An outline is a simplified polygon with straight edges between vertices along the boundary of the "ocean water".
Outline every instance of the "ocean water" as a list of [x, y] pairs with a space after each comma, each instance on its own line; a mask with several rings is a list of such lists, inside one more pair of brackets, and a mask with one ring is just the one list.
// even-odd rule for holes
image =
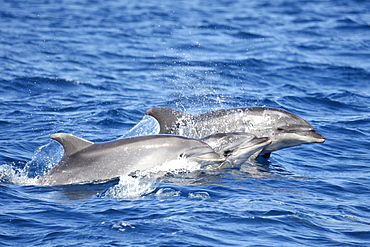
[[[0, 246], [295, 246], [370, 246], [370, 1], [338, 0], [297, 1], [285, 0], [216, 1], [206, 0], [181, 1], [73, 0], [0, 0], [0, 190]], [[301, 116], [313, 125], [318, 132], [326, 137], [326, 143], [303, 145], [274, 152], [269, 159], [243, 165], [239, 168], [210, 172], [199, 171], [196, 165], [179, 162], [173, 165], [181, 167], [158, 178], [142, 179], [124, 176], [109, 182], [62, 186], [34, 186], [34, 181], [58, 162], [63, 151], [59, 144], [49, 139], [49, 135], [58, 132], [67, 132], [95, 142], [103, 142], [131, 136], [157, 133], [159, 127], [153, 118], [143, 115], [147, 108], [163, 106], [193, 114], [236, 107], [261, 106], [281, 108]]]

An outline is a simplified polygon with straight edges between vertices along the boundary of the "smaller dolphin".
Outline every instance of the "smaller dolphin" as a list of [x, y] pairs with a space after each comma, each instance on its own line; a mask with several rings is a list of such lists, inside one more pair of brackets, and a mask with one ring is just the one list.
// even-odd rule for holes
[[261, 107], [256, 107], [240, 108], [221, 110], [195, 115], [187, 114], [164, 107], [154, 107], [147, 110], [146, 114], [152, 116], [159, 122], [160, 128], [160, 134], [174, 134], [197, 139], [216, 133], [243, 132], [252, 134], [258, 137], [269, 137], [271, 140], [271, 144], [265, 147], [260, 154], [264, 157], [268, 158], [271, 152], [282, 149], [308, 143], [322, 143], [326, 140], [322, 135], [318, 134], [312, 126], [307, 121], [296, 115], [280, 109]]
[[[57, 133], [50, 136], [50, 138], [59, 142], [64, 147], [64, 155], [57, 165], [36, 182], [40, 185], [60, 185], [95, 181], [108, 180], [126, 174], [128, 175], [139, 170], [146, 170], [163, 164], [168, 161], [175, 160], [181, 157], [185, 158], [190, 161], [194, 161], [200, 164], [207, 169], [220, 168], [226, 160], [228, 165], [234, 161], [248, 159], [248, 155], [251, 151], [255, 152], [268, 144], [268, 140], [263, 140], [265, 145], [257, 144], [252, 137], [248, 134], [243, 133], [239, 135], [233, 134], [219, 134], [204, 138], [204, 141], [172, 135], [158, 135], [134, 137], [103, 143], [94, 143], [67, 133]], [[215, 141], [220, 138], [219, 142]]]
[[257, 138], [256, 136], [248, 133], [237, 132], [233, 133], [218, 133], [205, 137], [200, 140], [206, 143], [216, 152], [226, 157], [226, 160], [222, 164], [222, 168], [239, 166], [245, 162], [253, 155], [253, 159], [267, 146], [272, 143], [271, 142], [270, 138], [266, 137]]

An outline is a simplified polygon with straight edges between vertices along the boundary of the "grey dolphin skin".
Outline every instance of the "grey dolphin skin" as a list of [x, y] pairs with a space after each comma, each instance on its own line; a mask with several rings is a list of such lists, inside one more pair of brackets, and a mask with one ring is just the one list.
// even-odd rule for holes
[[[204, 141], [171, 135], [158, 135], [134, 137], [103, 143], [94, 143], [67, 133], [57, 133], [50, 136], [50, 138], [59, 142], [64, 147], [64, 155], [57, 165], [36, 182], [40, 185], [58, 185], [107, 180], [137, 171], [149, 169], [169, 161], [183, 157], [190, 161], [196, 161], [208, 170], [207, 166], [215, 168], [220, 168], [224, 162], [229, 163], [249, 158], [248, 154], [257, 151], [271, 142], [265, 138], [259, 139], [243, 133], [239, 134], [218, 134], [214, 137], [207, 137]], [[218, 143], [214, 140], [221, 139]], [[211, 145], [217, 150], [215, 152]], [[232, 136], [237, 135], [237, 138]]]
[[269, 157], [271, 152], [285, 148], [308, 143], [323, 143], [326, 139], [321, 135], [316, 133], [314, 129], [307, 121], [296, 115], [280, 109], [261, 107], [238, 108], [214, 111], [196, 115], [187, 114], [164, 107], [154, 107], [147, 110], [146, 114], [155, 118], [160, 123], [160, 134], [175, 134], [198, 139], [216, 133], [241, 132], [250, 133], [258, 137], [269, 137], [272, 143], [266, 147], [261, 151], [260, 155], [267, 158]]

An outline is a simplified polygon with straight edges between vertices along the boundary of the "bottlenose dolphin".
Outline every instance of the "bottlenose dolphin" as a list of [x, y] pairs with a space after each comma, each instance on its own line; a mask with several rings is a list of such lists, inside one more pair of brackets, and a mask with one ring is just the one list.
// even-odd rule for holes
[[[269, 141], [265, 139], [259, 143], [248, 135], [241, 135], [237, 138], [223, 134], [222, 138], [224, 142], [217, 144], [213, 139], [217, 137], [207, 137], [204, 141], [172, 135], [157, 135], [133, 137], [104, 143], [94, 143], [67, 133], [57, 133], [50, 136], [50, 138], [59, 142], [64, 147], [64, 155], [57, 165], [37, 181], [37, 184], [44, 185], [60, 185], [112, 179], [126, 174], [128, 175], [139, 170], [146, 170], [176, 159], [183, 157], [190, 161], [194, 161], [198, 163], [203, 167], [209, 166], [214, 168], [218, 168], [222, 167], [223, 162], [227, 160], [227, 164], [234, 160], [245, 159], [250, 150], [256, 151], [269, 144]], [[214, 146], [218, 150], [216, 152], [210, 145]]]
[[239, 166], [246, 161], [253, 155], [257, 156], [262, 149], [271, 144], [270, 138], [266, 137], [257, 138], [255, 135], [247, 133], [237, 132], [235, 133], [218, 133], [205, 137], [200, 140], [206, 143], [216, 152], [226, 157], [226, 160], [221, 164], [222, 168]]
[[219, 110], [196, 115], [187, 114], [164, 107], [154, 107], [147, 110], [146, 114], [152, 116], [159, 122], [160, 128], [160, 134], [175, 134], [198, 139], [216, 133], [241, 132], [250, 133], [258, 137], [269, 137], [272, 143], [266, 147], [261, 151], [260, 155], [267, 158], [269, 157], [271, 152], [285, 148], [308, 143], [323, 143], [326, 139], [321, 135], [316, 133], [314, 128], [306, 121], [300, 117], [296, 115], [280, 109], [261, 107], [254, 107]]
[[64, 155], [57, 165], [46, 174], [38, 180], [38, 184], [47, 185], [56, 185], [78, 183], [99, 180], [108, 180], [125, 174], [129, 174], [138, 170], [144, 170], [152, 168], [163, 163], [183, 157], [190, 161], [195, 161], [204, 165], [223, 162], [225, 158], [219, 154], [213, 151], [211, 147], [203, 142], [193, 139], [186, 138], [178, 136], [160, 135], [134, 137], [103, 143], [94, 143], [67, 133], [57, 133], [50, 136], [50, 138], [59, 142], [64, 147]]

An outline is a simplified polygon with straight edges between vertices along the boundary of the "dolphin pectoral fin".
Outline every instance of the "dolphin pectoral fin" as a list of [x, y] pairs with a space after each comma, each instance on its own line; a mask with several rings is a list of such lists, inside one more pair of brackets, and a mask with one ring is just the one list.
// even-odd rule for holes
[[271, 154], [271, 152], [267, 153], [261, 154], [263, 150], [264, 149], [261, 149], [250, 156], [250, 160], [255, 160], [259, 157], [262, 157], [266, 159], [270, 158]]
[[51, 135], [50, 134], [50, 138], [57, 141], [63, 146], [64, 150], [64, 156], [69, 156], [92, 145], [94, 144], [94, 143], [71, 134], [65, 133], [56, 133]]
[[191, 117], [191, 115], [183, 113], [178, 111], [163, 107], [155, 107], [148, 109], [144, 114], [149, 115], [155, 118], [158, 122], [160, 126], [160, 134], [176, 134], [176, 123], [177, 125], [179, 119]]
[[[252, 160], [256, 160], [257, 158], [258, 156], [259, 158], [260, 153], [261, 155], [262, 150], [263, 149], [259, 150], [258, 151], [251, 155], [249, 159]], [[264, 157], [263, 155], [262, 157]]]

